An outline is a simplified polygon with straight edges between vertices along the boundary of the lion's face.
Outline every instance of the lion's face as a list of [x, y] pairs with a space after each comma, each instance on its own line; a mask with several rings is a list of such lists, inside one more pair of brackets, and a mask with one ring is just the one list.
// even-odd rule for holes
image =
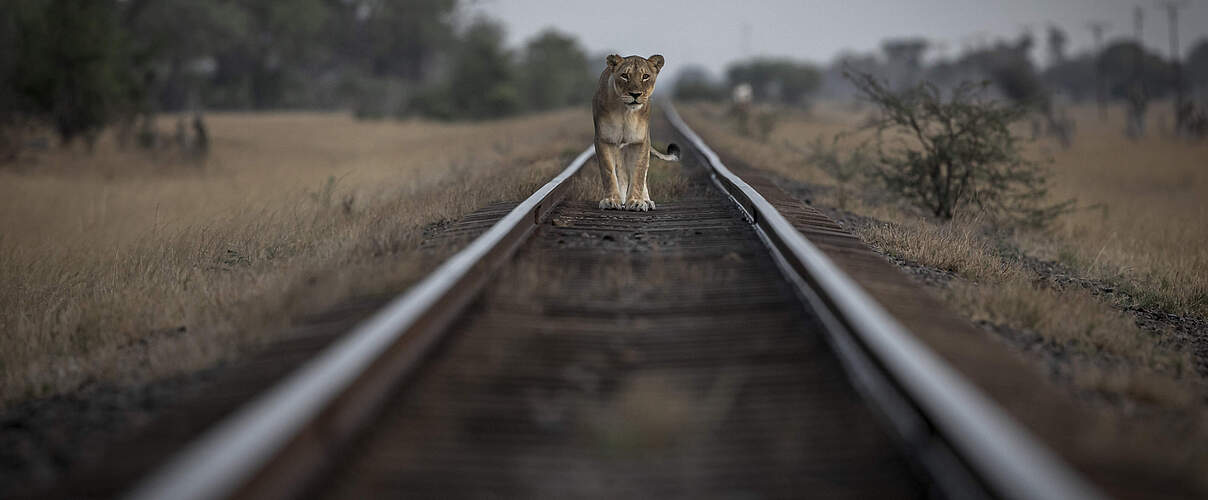
[[610, 55], [607, 59], [608, 66], [612, 72], [612, 84], [622, 104], [632, 108], [638, 108], [648, 102], [653, 91], [658, 74], [664, 64], [664, 58], [660, 55], [654, 55], [649, 58], [645, 58], [638, 56], [631, 56], [623, 58], [618, 55]]

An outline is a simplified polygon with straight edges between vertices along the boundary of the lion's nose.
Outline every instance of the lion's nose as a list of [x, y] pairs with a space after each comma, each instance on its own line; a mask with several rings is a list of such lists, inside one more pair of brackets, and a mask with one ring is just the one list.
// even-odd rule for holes
[[639, 98], [642, 94], [641, 92], [630, 92], [629, 95], [635, 99]]

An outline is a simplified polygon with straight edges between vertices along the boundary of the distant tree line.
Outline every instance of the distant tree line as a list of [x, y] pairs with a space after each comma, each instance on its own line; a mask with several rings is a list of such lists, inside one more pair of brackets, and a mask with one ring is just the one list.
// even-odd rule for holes
[[603, 68], [602, 60], [590, 65], [586, 54], [574, 37], [551, 30], [546, 31], [529, 40], [520, 54], [515, 54], [503, 45], [504, 29], [498, 24], [482, 18], [471, 24], [452, 51], [447, 77], [422, 87], [401, 114], [416, 113], [431, 117], [447, 119], [476, 119], [502, 117], [522, 112], [547, 110], [572, 105], [586, 106], [595, 88], [593, 72]]
[[673, 93], [678, 100], [716, 100], [726, 98], [733, 88], [741, 84], [750, 84], [754, 100], [761, 102], [772, 102], [788, 104], [804, 104], [807, 98], [819, 89], [822, 72], [814, 65], [785, 58], [768, 58], [763, 57], [731, 64], [726, 68], [724, 81], [715, 81], [703, 67], [689, 65], [677, 74]]
[[480, 119], [588, 102], [600, 64], [591, 64], [575, 38], [552, 31], [541, 34], [514, 53], [505, 46], [502, 26], [486, 18], [467, 20], [455, 0], [5, 0], [0, 21], [0, 127], [9, 129], [34, 124], [51, 126], [66, 144], [81, 138], [91, 143], [105, 126], [115, 125], [137, 130], [157, 113], [203, 110], [348, 109], [363, 117], [424, 115], [448, 119]]
[[[689, 67], [678, 73], [674, 93], [679, 99], [717, 99], [726, 97], [731, 89], [744, 82], [752, 85], [756, 102], [802, 103], [812, 97], [846, 98], [857, 94], [857, 90], [843, 75], [847, 71], [871, 75], [888, 82], [894, 90], [912, 88], [922, 82], [929, 82], [940, 89], [952, 90], [967, 82], [991, 82], [990, 95], [1030, 107], [1049, 120], [1050, 127], [1060, 126], [1054, 107], [1054, 101], [1121, 101], [1129, 104], [1131, 114], [1143, 114], [1146, 101], [1173, 97], [1179, 85], [1204, 109], [1208, 109], [1208, 39], [1198, 40], [1181, 64], [1182, 79], [1174, 61], [1126, 37], [1111, 41], [1100, 50], [1067, 55], [1065, 32], [1051, 26], [1046, 41], [1047, 65], [1040, 67], [1030, 57], [1037, 40], [1031, 34], [966, 49], [954, 57], [944, 57], [942, 50], [923, 38], [890, 39], [883, 42], [880, 53], [845, 53], [823, 68], [785, 59], [761, 58], [734, 64], [727, 68], [724, 80], [715, 79], [702, 67]], [[925, 61], [924, 56], [938, 50], [940, 54]]]

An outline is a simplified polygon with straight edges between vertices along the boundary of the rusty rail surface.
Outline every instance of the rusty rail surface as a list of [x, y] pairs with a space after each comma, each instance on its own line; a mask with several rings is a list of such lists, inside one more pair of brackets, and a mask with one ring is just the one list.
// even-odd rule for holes
[[729, 170], [668, 102], [663, 107], [674, 128], [689, 141], [711, 171], [714, 183], [739, 205], [796, 289], [828, 326], [827, 335], [856, 385], [889, 422], [892, 428], [946, 494], [955, 498], [997, 497], [1019, 499], [1100, 498], [1099, 492], [913, 336], [801, 234], [753, 187]]
[[[333, 463], [373, 420], [393, 415], [396, 429], [369, 444], [391, 441], [394, 446], [443, 446], [450, 441], [430, 411], [464, 411], [468, 404], [515, 415], [516, 398], [501, 397], [483, 377], [455, 386], [473, 391], [477, 401], [457, 403], [446, 389], [465, 363], [498, 354], [502, 341], [525, 346], [539, 355], [507, 366], [504, 385], [533, 380], [533, 371], [567, 369], [556, 364], [611, 348], [607, 338], [649, 349], [647, 356], [667, 361], [655, 368], [704, 373], [740, 358], [756, 363], [731, 367], [745, 375], [720, 381], [760, 410], [728, 420], [726, 425], [756, 430], [730, 433], [719, 441], [740, 467], [709, 461], [699, 474], [758, 475], [757, 444], [774, 441], [757, 422], [769, 419], [801, 432], [819, 432], [852, 414], [852, 425], [860, 424], [867, 401], [940, 494], [954, 498], [1095, 498], [1101, 495], [914, 338], [795, 229], [758, 192], [728, 169], [666, 102], [666, 119], [690, 144], [709, 179], [723, 194], [681, 202], [652, 213], [600, 212], [581, 202], [559, 205], [568, 181], [593, 154], [593, 147], [583, 152], [561, 173], [434, 272], [267, 393], [208, 432], [135, 487], [130, 499], [286, 498], [310, 494], [317, 472], [354, 466]], [[697, 291], [701, 296], [673, 296], [668, 304], [629, 300], [624, 318], [659, 313], [674, 332], [612, 333], [614, 326], [593, 322], [605, 304], [592, 295], [587, 308], [558, 292], [544, 299], [570, 316], [587, 315], [573, 326], [502, 327], [504, 321], [540, 322], [546, 311], [524, 311], [532, 297], [516, 297], [512, 305], [469, 309], [497, 272], [533, 234], [542, 234], [524, 265], [564, 255], [569, 280], [588, 290], [594, 284], [592, 244], [606, 247], [602, 254], [622, 259], [635, 243], [672, 255], [689, 256], [698, 268], [727, 263], [732, 277]], [[594, 462], [541, 441], [532, 463], [607, 464], [639, 490], [658, 474], [641, 463]], [[851, 457], [871, 458], [872, 465], [896, 463], [897, 458], [879, 454], [880, 441], [866, 436], [862, 448], [835, 443], [835, 464], [810, 463], [816, 487], [831, 484], [828, 472], [843, 471]], [[509, 460], [498, 454], [534, 446], [534, 438], [558, 439], [508, 427], [498, 436], [507, 447], [465, 455], [466, 448], [441, 449], [449, 463], [466, 464], [465, 460]], [[409, 479], [436, 494], [461, 480], [455, 470], [433, 484], [440, 463], [423, 464], [423, 455], [402, 460], [388, 449], [384, 453], [419, 470]], [[801, 301], [808, 305], [824, 333], [799, 334]], [[457, 334], [462, 339], [442, 352], [446, 359], [419, 367], [445, 336]], [[779, 459], [768, 462], [767, 477], [784, 477], [802, 464]], [[404, 379], [417, 378], [413, 397], [389, 397]], [[639, 363], [625, 347], [614, 372]], [[690, 279], [699, 271], [668, 266], [675, 279]], [[860, 489], [863, 478], [843, 477], [847, 494]], [[802, 484], [782, 481], [775, 491], [800, 493]], [[891, 472], [877, 487], [890, 488], [904, 483]], [[772, 381], [778, 392], [763, 394], [759, 376]], [[573, 492], [577, 484], [571, 479], [549, 491]], [[771, 320], [753, 314], [752, 307], [777, 312]], [[756, 394], [743, 393], [742, 377], [749, 377]], [[813, 347], [807, 335], [823, 336], [821, 351]], [[834, 403], [838, 409], [819, 412], [815, 405]], [[564, 384], [556, 378], [542, 382], [544, 389]], [[356, 458], [370, 462], [375, 453], [367, 450]], [[794, 412], [804, 409], [808, 418], [792, 421]], [[474, 462], [477, 471], [500, 462]], [[743, 337], [743, 325], [762, 332]], [[563, 333], [554, 339], [544, 332], [552, 327]], [[706, 302], [714, 310], [693, 310]], [[352, 486], [337, 492], [364, 492]]]

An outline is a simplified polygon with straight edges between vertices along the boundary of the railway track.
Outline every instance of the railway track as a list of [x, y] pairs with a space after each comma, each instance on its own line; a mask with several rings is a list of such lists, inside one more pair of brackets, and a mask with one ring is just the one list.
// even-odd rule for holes
[[128, 498], [453, 497], [620, 497], [1021, 498], [1096, 498], [1100, 494], [914, 338], [821, 253], [751, 183], [733, 174], [670, 107], [655, 135], [683, 137], [686, 166], [699, 193], [647, 213], [600, 211], [588, 202], [562, 201], [570, 179], [589, 162], [593, 150], [584, 151], [556, 178], [516, 206], [409, 292], [394, 300], [275, 387], [217, 425], [135, 486]]

